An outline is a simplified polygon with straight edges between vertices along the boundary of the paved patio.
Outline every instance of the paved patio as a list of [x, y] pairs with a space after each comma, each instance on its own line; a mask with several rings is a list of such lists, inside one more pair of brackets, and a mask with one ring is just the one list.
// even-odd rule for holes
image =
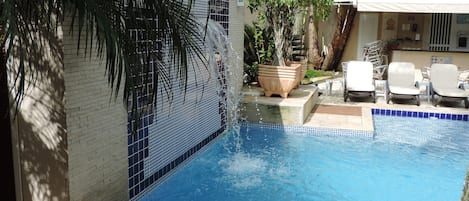
[[[353, 97], [345, 103], [343, 99], [342, 77], [337, 77], [328, 80], [313, 84], [300, 86], [296, 91], [304, 93], [305, 90], [317, 91], [320, 96], [311, 96], [316, 100], [313, 100], [314, 106], [303, 122], [303, 126], [325, 128], [346, 129], [366, 131], [374, 131], [372, 115], [372, 108], [422, 112], [432, 112], [456, 114], [469, 114], [469, 110], [465, 108], [463, 102], [444, 102], [436, 107], [429, 102], [425, 96], [426, 92], [424, 87], [421, 88], [422, 94], [420, 102], [420, 107], [416, 105], [414, 100], [408, 99], [396, 99], [387, 104], [384, 96], [378, 96], [375, 104], [371, 99], [366, 97], [360, 96]], [[251, 86], [243, 92], [247, 95], [246, 100], [252, 101], [255, 100], [263, 100], [261, 102], [270, 102], [275, 103], [280, 101], [282, 105], [287, 106], [291, 103], [292, 107], [302, 101], [306, 102], [309, 101], [305, 95], [304, 101], [295, 90], [290, 98], [284, 99], [277, 97], [270, 98], [262, 96], [263, 93], [261, 88]], [[383, 88], [377, 85], [377, 93], [379, 94]], [[256, 95], [258, 98], [251, 97]]]
[[[317, 104], [306, 121], [305, 126], [335, 128], [341, 128], [357, 130], [367, 130], [374, 129], [371, 111], [372, 108], [399, 110], [407, 111], [428, 112], [448, 113], [455, 114], [469, 114], [469, 110], [465, 108], [462, 101], [456, 102], [444, 102], [436, 107], [431, 104], [431, 99], [428, 103], [425, 94], [425, 87], [421, 88], [420, 106], [416, 105], [414, 100], [408, 99], [396, 99], [387, 104], [384, 96], [378, 96], [376, 103], [373, 103], [371, 99], [356, 97], [344, 103], [343, 96], [343, 89], [341, 79], [343, 78], [337, 78], [330, 80], [332, 86], [330, 92], [326, 82], [318, 83], [317, 85], [320, 94], [318, 99]], [[361, 116], [356, 113], [352, 113], [348, 111], [356, 111], [359, 107], [362, 112]], [[377, 86], [377, 93], [381, 91], [383, 87]]]

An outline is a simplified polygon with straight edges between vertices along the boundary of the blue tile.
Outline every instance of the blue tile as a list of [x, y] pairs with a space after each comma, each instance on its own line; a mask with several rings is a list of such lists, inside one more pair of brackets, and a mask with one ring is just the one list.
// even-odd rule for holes
[[389, 116], [390, 114], [390, 110], [386, 110], [386, 116]]
[[385, 110], [383, 109], [381, 109], [380, 112], [381, 115], [385, 115]]
[[397, 111], [397, 116], [401, 116], [402, 114], [402, 112], [401, 111]]
[[468, 121], [468, 117], [469, 115], [463, 115], [463, 121]]
[[154, 182], [154, 176], [150, 176], [150, 184], [153, 184]]
[[396, 111], [394, 110], [392, 110], [391, 113], [392, 116], [396, 116]]
[[422, 115], [424, 115], [424, 118], [428, 118], [429, 116], [430, 115], [426, 112]]
[[135, 188], [135, 194], [136, 196], [139, 192], [140, 194], [140, 190], [138, 186]]
[[140, 182], [139, 178], [140, 177], [136, 176], [134, 178], [134, 183], [137, 184]]
[[132, 155], [133, 153], [133, 148], [131, 144], [129, 147], [128, 145], [128, 156]]
[[429, 113], [429, 117], [435, 117], [435, 113]]
[[413, 112], [412, 118], [413, 117], [418, 117], [418, 113], [417, 112]]
[[129, 191], [129, 197], [132, 198], [134, 197], [134, 190], [132, 189], [130, 190]]
[[139, 141], [141, 139], [143, 139], [143, 130], [141, 130], [143, 129], [139, 130], [138, 134], [139, 138], [138, 137]]
[[440, 114], [439, 113], [435, 113], [435, 117], [438, 118], [440, 118]]
[[134, 175], [137, 175], [140, 170], [138, 164], [137, 164], [133, 167]]
[[[132, 144], [133, 140], [132, 142], [132, 136], [130, 135], [128, 135], [128, 145]], [[129, 131], [129, 133], [130, 133], [130, 132]]]
[[128, 160], [128, 162], [129, 166], [133, 165], [133, 157], [129, 157]]
[[457, 120], [462, 120], [462, 115], [460, 114], [457, 115]]
[[140, 190], [143, 191], [145, 189], [144, 186], [144, 180], [142, 179], [141, 183], [139, 185]]
[[148, 125], [148, 117], [144, 117], [144, 127], [147, 127]]
[[402, 116], [405, 117], [407, 116], [407, 112], [406, 111], [402, 111]]
[[131, 177], [132, 177], [134, 172], [133, 171], [133, 167], [130, 167], [128, 170], [128, 176]]
[[129, 181], [129, 189], [133, 187], [134, 186], [133, 179], [134, 178], [130, 178]]
[[453, 114], [452, 116], [451, 114], [451, 120], [456, 120], [457, 119], [457, 115]]
[[446, 114], [446, 119], [449, 119], [447, 120], [451, 119], [451, 114]]
[[421, 118], [423, 117], [423, 112], [418, 112], [418, 117]]
[[140, 176], [140, 181], [143, 181], [144, 179], [144, 175], [143, 170], [141, 173], [140, 171], [139, 178]]
[[149, 178], [148, 178], [144, 180], [144, 188], [146, 189], [148, 187], [149, 183]]

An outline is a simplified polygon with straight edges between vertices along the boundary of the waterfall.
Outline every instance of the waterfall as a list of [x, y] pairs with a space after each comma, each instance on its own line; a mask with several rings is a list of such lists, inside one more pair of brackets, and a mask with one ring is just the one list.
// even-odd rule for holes
[[225, 29], [217, 22], [212, 20], [208, 20], [206, 28], [205, 46], [206, 48], [209, 69], [211, 74], [210, 79], [218, 79], [218, 92], [221, 104], [226, 105], [227, 110], [225, 114], [227, 130], [235, 133], [236, 151], [239, 151], [241, 144], [241, 139], [239, 136], [240, 130], [239, 121], [239, 103], [241, 99], [241, 95], [240, 93], [242, 82], [242, 73], [243, 69], [241, 63], [241, 59], [238, 54], [234, 49], [230, 40], [226, 33]]
[[242, 141], [240, 134], [239, 114], [241, 110], [238, 108], [242, 95], [240, 93], [243, 81], [243, 69], [241, 65], [241, 60], [232, 45], [222, 26], [214, 21], [209, 21], [207, 27], [205, 45], [207, 48], [207, 56], [211, 73], [211, 79], [215, 78], [219, 79], [219, 84], [218, 91], [221, 103], [226, 105], [227, 111], [227, 130], [231, 132], [228, 141], [229, 148], [225, 147], [226, 150], [231, 153], [228, 157], [222, 159], [218, 162], [225, 173], [225, 179], [232, 180], [232, 184], [234, 188], [247, 188], [261, 184], [262, 180], [258, 175], [265, 170], [267, 162], [262, 159], [243, 152], [241, 149]]

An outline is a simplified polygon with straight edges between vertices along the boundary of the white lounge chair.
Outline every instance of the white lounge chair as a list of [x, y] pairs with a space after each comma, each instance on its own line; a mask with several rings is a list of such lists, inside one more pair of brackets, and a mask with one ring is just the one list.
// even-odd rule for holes
[[413, 63], [405, 62], [393, 62], [389, 65], [388, 74], [388, 95], [387, 104], [391, 99], [395, 97], [408, 96], [415, 98], [417, 106], [421, 105], [420, 104], [420, 98], [419, 100], [420, 90], [414, 85], [416, 84], [415, 79], [415, 67]]
[[373, 63], [366, 61], [351, 61], [347, 63], [347, 72], [345, 77], [344, 98], [344, 102], [346, 102], [348, 97], [349, 97], [349, 93], [367, 93], [372, 96], [374, 104], [376, 102], [376, 98], [375, 87], [373, 81]]
[[[459, 74], [457, 65], [452, 64], [432, 64], [431, 69], [431, 75], [430, 77], [432, 89], [432, 100], [434, 106], [438, 105], [441, 99], [463, 100], [466, 108], [469, 108], [468, 96], [469, 98], [469, 93], [459, 88], [458, 87], [458, 80]], [[435, 98], [436, 94], [439, 98]]]

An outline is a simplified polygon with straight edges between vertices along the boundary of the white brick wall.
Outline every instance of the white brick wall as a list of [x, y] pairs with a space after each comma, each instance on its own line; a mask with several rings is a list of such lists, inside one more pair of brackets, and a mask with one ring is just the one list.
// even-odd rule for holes
[[[114, 99], [105, 74], [105, 61], [96, 57], [94, 51], [91, 56], [84, 56], [84, 40], [80, 45], [80, 51], [77, 56], [77, 27], [73, 36], [69, 35], [70, 31], [70, 19], [66, 18], [64, 28], [64, 39], [63, 43], [64, 55], [65, 87], [66, 91], [65, 100], [65, 107], [67, 120], [69, 164], [70, 194], [70, 200], [128, 200], [127, 187], [127, 139], [126, 128], [127, 116], [122, 100], [122, 92]], [[82, 41], [86, 37], [82, 36]]]

